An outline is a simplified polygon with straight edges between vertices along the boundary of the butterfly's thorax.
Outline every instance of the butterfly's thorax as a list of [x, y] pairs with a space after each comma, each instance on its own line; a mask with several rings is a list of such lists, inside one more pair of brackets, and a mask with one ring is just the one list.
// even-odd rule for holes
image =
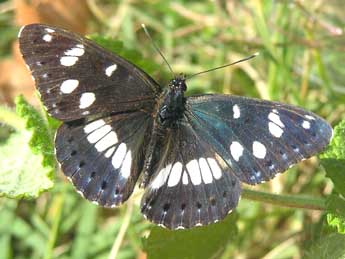
[[159, 158], [161, 150], [160, 147], [165, 145], [167, 131], [175, 128], [179, 121], [183, 116], [185, 109], [185, 100], [184, 93], [186, 90], [186, 86], [184, 77], [180, 76], [173, 79], [169, 82], [169, 88], [164, 91], [160, 97], [158, 101], [158, 110], [156, 115], [152, 133], [151, 135], [150, 142], [146, 151], [145, 164], [143, 169], [141, 186], [145, 187], [148, 183], [152, 174], [155, 170], [155, 168], [158, 164], [157, 158]]
[[158, 125], [163, 128], [170, 128], [174, 126], [178, 120], [182, 117], [184, 110], [185, 102], [184, 91], [186, 91], [186, 86], [184, 77], [177, 77], [169, 82], [169, 89], [163, 92], [160, 100], [159, 107], [156, 118]]

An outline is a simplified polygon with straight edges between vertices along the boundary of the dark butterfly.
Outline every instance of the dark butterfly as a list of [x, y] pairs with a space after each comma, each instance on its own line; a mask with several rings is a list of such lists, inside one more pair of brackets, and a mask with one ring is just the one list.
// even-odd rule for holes
[[121, 57], [76, 34], [54, 27], [38, 24], [23, 26], [19, 34], [20, 50], [32, 74], [44, 104], [51, 115], [64, 122], [57, 132], [55, 141], [57, 158], [65, 175], [85, 198], [107, 208], [117, 206], [129, 198], [139, 178], [145, 191], [141, 204], [141, 211], [151, 222], [173, 229], [205, 225], [222, 219], [237, 206], [241, 191], [240, 182], [254, 185], [271, 179], [294, 164], [319, 152], [329, 143], [333, 131], [328, 123], [313, 113], [285, 104], [236, 96], [222, 95], [207, 95], [183, 97], [187, 87], [184, 76], [177, 76], [170, 81], [168, 87], [163, 90], [152, 78], [139, 68]]

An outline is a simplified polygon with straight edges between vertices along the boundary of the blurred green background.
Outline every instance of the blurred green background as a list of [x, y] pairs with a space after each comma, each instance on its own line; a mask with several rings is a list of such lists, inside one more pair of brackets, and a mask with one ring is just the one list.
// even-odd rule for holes
[[[3, 166], [9, 159], [8, 154], [16, 154], [16, 159], [21, 159], [22, 146], [13, 146], [12, 151], [1, 149], [15, 132], [14, 97], [21, 94], [38, 109], [42, 108], [36, 95], [33, 83], [19, 55], [17, 45], [17, 33], [21, 25], [38, 22], [59, 26], [84, 34], [95, 34], [118, 41], [135, 56], [137, 52], [142, 54], [144, 67], [156, 80], [164, 85], [169, 79], [166, 66], [141, 29], [141, 23], [145, 23], [152, 35], [176, 73], [190, 74], [232, 62], [259, 51], [259, 56], [247, 62], [193, 78], [188, 83], [188, 94], [215, 92], [274, 100], [301, 106], [318, 114], [334, 125], [345, 118], [345, 21], [344, 16], [345, 2], [341, 0], [271, 1], [250, 0], [246, 1], [228, 1], [224, 0], [202, 1], [126, 0], [48, 1], [38, 0], [26, 1], [0, 1], [0, 105], [0, 159]], [[141, 217], [138, 205], [142, 191], [136, 191], [129, 202], [116, 209], [102, 209], [82, 199], [57, 169], [54, 173], [55, 186], [35, 199], [18, 199], [0, 198], [0, 258], [204, 258], [262, 258], [269, 259], [298, 258], [345, 258], [345, 237], [326, 224], [326, 213], [322, 210], [308, 210], [287, 208], [242, 198], [236, 211], [223, 222], [204, 228], [188, 231], [171, 232], [152, 225]], [[270, 182], [253, 189], [276, 194], [293, 194], [312, 197], [324, 197], [334, 193], [332, 182], [326, 176], [315, 157], [299, 164]], [[22, 166], [32, 179], [37, 177], [30, 164], [22, 162]], [[4, 184], [5, 179], [0, 177], [0, 186]]]

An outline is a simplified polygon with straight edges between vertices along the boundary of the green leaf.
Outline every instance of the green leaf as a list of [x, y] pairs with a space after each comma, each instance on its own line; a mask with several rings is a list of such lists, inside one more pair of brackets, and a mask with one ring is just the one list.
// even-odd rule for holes
[[52, 141], [52, 137], [47, 125], [47, 122], [43, 119], [41, 114], [37, 111], [31, 105], [27, 103], [23, 96], [18, 96], [15, 101], [16, 105], [16, 111], [19, 116], [25, 120], [25, 128], [33, 134], [29, 142], [30, 147], [35, 154], [42, 154], [43, 159], [42, 164], [43, 166], [51, 169], [51, 177], [54, 171], [55, 165], [54, 150], [54, 146]]
[[334, 213], [341, 216], [345, 217], [345, 199], [337, 195], [331, 194], [333, 195], [328, 196], [326, 203], [326, 207], [329, 212]]
[[333, 233], [321, 239], [313, 245], [309, 251], [307, 251], [303, 258], [310, 259], [318, 258], [319, 259], [344, 259], [345, 257], [345, 235], [341, 235], [339, 234]]
[[338, 233], [345, 234], [345, 200], [339, 196], [337, 195], [330, 195], [327, 200], [327, 209], [329, 213], [327, 215], [327, 221], [328, 225], [336, 228]]
[[236, 221], [238, 216], [234, 213], [225, 218], [223, 221], [203, 227], [198, 227], [188, 230], [177, 230], [173, 231], [161, 228], [162, 227], [153, 227], [148, 238], [143, 240], [144, 249], [147, 253], [148, 259], [156, 259], [164, 258], [169, 259], [182, 258], [186, 258], [190, 259], [195, 258], [201, 259], [202, 258], [217, 258], [224, 250], [228, 242], [236, 237], [237, 232]]
[[[20, 96], [16, 99], [17, 115], [13, 113], [12, 117], [17, 117], [15, 121], [22, 121], [16, 125], [23, 125], [16, 128], [16, 132], [11, 134], [5, 142], [1, 143], [0, 148], [0, 157], [2, 160], [0, 167], [0, 196], [5, 196], [11, 198], [36, 198], [40, 193], [49, 189], [54, 185], [52, 179], [55, 168], [54, 151], [50, 133], [42, 116], [30, 105]], [[6, 125], [6, 120], [3, 121]]]
[[[334, 129], [334, 134], [330, 144], [327, 149], [324, 153], [320, 155], [321, 162], [324, 167], [326, 171], [326, 175], [331, 179], [334, 185], [334, 189], [343, 196], [345, 196], [345, 175], [344, 171], [345, 165], [345, 147], [344, 143], [345, 139], [345, 121], [341, 121]], [[329, 213], [327, 215], [327, 221], [328, 225], [337, 228], [338, 233], [345, 234], [345, 200], [337, 195], [330, 195], [327, 200], [327, 209]]]
[[339, 193], [345, 196], [345, 175], [344, 171], [345, 165], [345, 120], [339, 123], [334, 129], [334, 134], [330, 144], [327, 149], [324, 153], [320, 155], [321, 162], [324, 167], [326, 171], [327, 176], [331, 179], [334, 184], [335, 190]]
[[337, 228], [337, 232], [341, 234], [345, 234], [345, 217], [340, 216], [335, 214], [329, 213], [327, 215], [327, 221], [328, 225], [333, 227]]

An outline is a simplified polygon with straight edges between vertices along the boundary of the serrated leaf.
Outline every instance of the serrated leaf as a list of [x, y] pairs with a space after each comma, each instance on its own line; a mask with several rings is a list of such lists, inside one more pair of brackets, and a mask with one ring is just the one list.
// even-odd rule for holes
[[319, 259], [344, 259], [345, 257], [345, 235], [335, 234], [331, 234], [327, 236], [323, 238], [322, 238], [312, 246], [310, 250], [306, 252], [303, 258], [310, 259], [318, 258]]
[[[345, 196], [345, 174], [344, 170], [345, 166], [345, 147], [344, 143], [345, 139], [345, 121], [341, 121], [334, 129], [334, 134], [330, 144], [327, 149], [324, 153], [320, 155], [321, 162], [324, 167], [326, 171], [326, 175], [331, 179], [334, 185], [335, 190], [341, 195]], [[327, 209], [329, 213], [327, 215], [327, 224], [333, 227], [336, 227], [338, 232], [345, 234], [345, 200], [337, 195], [330, 195], [327, 200]]]
[[29, 142], [29, 144], [33, 152], [37, 154], [42, 154], [43, 158], [42, 162], [43, 166], [51, 169], [51, 175], [54, 171], [55, 165], [54, 151], [54, 147], [51, 134], [48, 128], [46, 123], [42, 117], [42, 115], [29, 104], [26, 101], [23, 96], [18, 96], [15, 101], [16, 105], [16, 111], [19, 116], [25, 120], [25, 128], [33, 134]]
[[43, 167], [42, 162], [43, 158], [41, 154], [34, 154], [28, 144], [31, 138], [31, 133], [29, 132], [13, 133], [6, 142], [6, 143], [0, 146], [0, 157], [2, 161], [0, 165], [0, 196], [5, 196], [11, 198], [36, 198], [42, 192], [52, 187], [53, 183], [49, 175], [51, 175], [51, 168]]
[[220, 222], [203, 227], [198, 227], [188, 230], [177, 230], [173, 231], [161, 228], [162, 227], [153, 227], [148, 238], [143, 240], [144, 251], [145, 249], [148, 259], [155, 259], [166, 258], [164, 259], [186, 258], [191, 259], [196, 258], [200, 259], [205, 258], [217, 258], [223, 251], [227, 243], [231, 240], [236, 237], [237, 229], [236, 225], [237, 215], [234, 213], [228, 216], [227, 218]]
[[339, 193], [345, 196], [345, 174], [344, 170], [345, 166], [345, 120], [337, 125], [334, 129], [334, 134], [330, 144], [327, 149], [324, 153], [320, 155], [321, 162], [324, 167], [326, 171], [327, 176], [331, 179], [334, 184], [335, 190]]
[[17, 114], [12, 114], [25, 126], [17, 128], [15, 132], [4, 142], [0, 146], [0, 158], [2, 158], [2, 162], [0, 165], [0, 196], [5, 196], [11, 198], [36, 198], [40, 193], [49, 189], [53, 186], [53, 173], [55, 169], [55, 164], [53, 146], [49, 130], [40, 114], [20, 96], [16, 100]]

